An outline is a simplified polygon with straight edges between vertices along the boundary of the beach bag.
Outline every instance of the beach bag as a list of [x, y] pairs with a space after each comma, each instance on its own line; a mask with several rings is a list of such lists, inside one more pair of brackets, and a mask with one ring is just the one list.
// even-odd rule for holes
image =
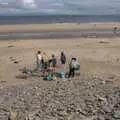
[[53, 75], [53, 72], [49, 72], [48, 75], [47, 80], [56, 80], [57, 79], [55, 75]]
[[65, 79], [65, 72], [60, 72], [60, 77], [61, 79]]
[[79, 62], [76, 66], [75, 70], [80, 70], [80, 65]]
[[47, 78], [47, 80], [50, 80], [48, 81], [52, 80], [52, 76], [50, 74]]
[[56, 80], [56, 77], [53, 75], [54, 76], [50, 75], [47, 77], [47, 80], [50, 80], [48, 81], [52, 80]]

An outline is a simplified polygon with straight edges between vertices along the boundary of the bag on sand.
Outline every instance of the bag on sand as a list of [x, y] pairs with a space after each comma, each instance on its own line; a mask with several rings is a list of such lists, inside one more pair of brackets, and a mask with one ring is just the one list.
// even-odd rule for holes
[[49, 73], [47, 79], [48, 80], [56, 80], [56, 76], [51, 73]]
[[75, 70], [80, 70], [80, 64], [77, 64]]
[[60, 72], [60, 78], [65, 79], [65, 73], [64, 72]]

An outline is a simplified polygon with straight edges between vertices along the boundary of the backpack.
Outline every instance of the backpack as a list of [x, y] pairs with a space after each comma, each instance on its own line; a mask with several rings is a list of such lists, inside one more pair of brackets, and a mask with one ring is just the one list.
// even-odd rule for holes
[[79, 62], [76, 66], [75, 70], [80, 70], [80, 65]]

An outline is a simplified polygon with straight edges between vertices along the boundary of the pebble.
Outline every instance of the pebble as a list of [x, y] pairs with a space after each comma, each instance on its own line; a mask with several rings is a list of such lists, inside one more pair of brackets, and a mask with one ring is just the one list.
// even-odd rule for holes
[[[26, 118], [26, 120], [79, 120], [115, 120], [120, 119], [120, 88], [115, 88], [106, 84], [100, 84], [100, 82], [96, 82], [97, 78], [96, 77], [95, 82], [91, 80], [82, 80], [85, 84], [80, 84], [81, 80], [74, 80], [71, 84], [70, 82], [66, 83], [65, 81], [60, 81], [60, 83], [56, 84], [55, 85], [52, 81], [51, 83], [46, 81], [45, 85], [40, 81], [36, 82], [38, 83], [33, 83], [27, 86], [15, 86], [3, 88], [1, 88], [0, 93], [0, 120], [3, 120], [7, 115], [9, 118], [10, 109], [11, 107], [14, 111], [14, 116], [11, 117], [13, 117], [18, 113], [22, 113], [23, 118], [27, 117]], [[95, 87], [88, 87], [92, 85], [93, 83]], [[19, 118], [21, 120], [25, 120], [20, 118]], [[105, 117], [105, 116], [109, 116], [110, 117]]]

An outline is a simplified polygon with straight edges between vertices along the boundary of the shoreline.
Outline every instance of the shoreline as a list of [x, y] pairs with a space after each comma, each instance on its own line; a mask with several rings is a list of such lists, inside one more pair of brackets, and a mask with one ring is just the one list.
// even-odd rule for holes
[[97, 30], [92, 31], [88, 30], [90, 31], [85, 30], [87, 31], [71, 32], [34, 32], [36, 31], [32, 32], [24, 32], [12, 33], [8, 33], [0, 34], [0, 40], [11, 40], [16, 39], [14, 40], [25, 39], [57, 39], [72, 38], [70, 39], [77, 38], [107, 38], [120, 37], [120, 30], [116, 32], [115, 32], [111, 30]]
[[[111, 37], [120, 37], [120, 24], [116, 23], [106, 23], [106, 24], [101, 23], [95, 24], [97, 23], [89, 23], [83, 24], [85, 23], [80, 24], [74, 23], [60, 23], [58, 24], [33, 24], [17, 25], [0, 25], [0, 40], [5, 39], [11, 40], [12, 39], [47, 39], [66, 38], [76, 38], [81, 37], [85, 38], [88, 37], [92, 38], [95, 37], [95, 38], [99, 37], [101, 38], [106, 37], [110, 38]], [[114, 28], [117, 27], [116, 31], [114, 31]]]

